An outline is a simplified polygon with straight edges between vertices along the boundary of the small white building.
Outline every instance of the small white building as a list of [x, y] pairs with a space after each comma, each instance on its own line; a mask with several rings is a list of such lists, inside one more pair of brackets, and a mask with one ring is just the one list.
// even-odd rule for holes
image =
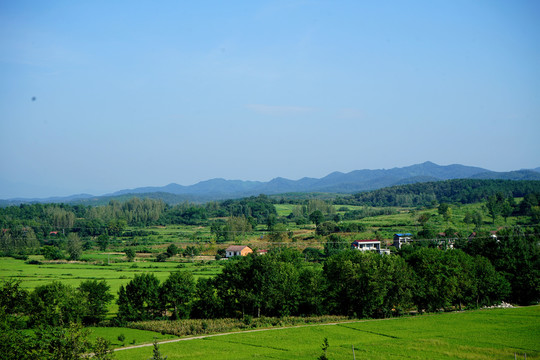
[[394, 234], [393, 242], [393, 246], [398, 249], [401, 249], [401, 245], [408, 244], [412, 242], [412, 234], [408, 233], [400, 233], [398, 234]]
[[351, 249], [353, 249], [363, 251], [372, 251], [370, 250], [380, 251], [380, 241], [376, 240], [355, 240], [351, 245]]

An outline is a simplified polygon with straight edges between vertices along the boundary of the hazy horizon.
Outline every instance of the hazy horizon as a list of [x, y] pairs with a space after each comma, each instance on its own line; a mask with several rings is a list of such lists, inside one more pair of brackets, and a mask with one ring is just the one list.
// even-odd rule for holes
[[[53, 194], [29, 196], [14, 196], [9, 198], [5, 197], [5, 198], [0, 197], [0, 200], [18, 199], [16, 198], [25, 199], [33, 199], [31, 198], [41, 199], [70, 196], [83, 195], [101, 196], [114, 194], [116, 192], [134, 189], [150, 187], [162, 187], [173, 184], [184, 186], [190, 186], [195, 185], [201, 182], [209, 181], [219, 179], [223, 179], [229, 181], [249, 181], [265, 183], [277, 178], [284, 178], [280, 176], [276, 176], [266, 180], [243, 179], [235, 178], [228, 179], [219, 177], [204, 179], [192, 184], [181, 184], [174, 181], [162, 184], [147, 184], [134, 187], [126, 187], [115, 189], [100, 193], [95, 193], [82, 191], [63, 194]], [[378, 169], [357, 169], [341, 173], [347, 173], [360, 170], [389, 170], [393, 168], [380, 168]], [[507, 171], [528, 170], [537, 171], [538, 168], [524, 169], [517, 169], [509, 170]], [[314, 178], [309, 176], [304, 176], [294, 179], [286, 179], [295, 181], [304, 178]], [[448, 164], [446, 165], [436, 164], [434, 165], [443, 166], [457, 165], [470, 166], [465, 164]], [[395, 167], [394, 168], [402, 168], [419, 164], [410, 164], [405, 166]], [[326, 176], [339, 171], [334, 171], [318, 178], [322, 178]], [[479, 167], [487, 171], [492, 171], [489, 169]], [[421, 164], [428, 162], [434, 163], [430, 161], [426, 161]], [[23, 184], [23, 186], [28, 186], [27, 184]], [[26, 188], [32, 189], [31, 186]]]

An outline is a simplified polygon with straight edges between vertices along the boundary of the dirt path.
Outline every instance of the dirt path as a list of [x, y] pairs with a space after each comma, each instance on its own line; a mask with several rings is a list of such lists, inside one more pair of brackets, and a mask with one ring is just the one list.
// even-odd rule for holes
[[[213, 337], [231, 335], [235, 334], [250, 333], [266, 331], [274, 331], [288, 329], [308, 327], [319, 326], [333, 326], [341, 324], [359, 323], [371, 321], [383, 321], [397, 319], [399, 318], [387, 318], [385, 319], [378, 319], [362, 320], [348, 321], [328, 323], [312, 324], [291, 326], [284, 327], [268, 328], [248, 330], [204, 335], [159, 341], [158, 344], [162, 344], [193, 340], [208, 338]], [[154, 346], [152, 342], [147, 344], [143, 344], [130, 346], [119, 348], [114, 349], [114, 351], [120, 351], [138, 348]]]

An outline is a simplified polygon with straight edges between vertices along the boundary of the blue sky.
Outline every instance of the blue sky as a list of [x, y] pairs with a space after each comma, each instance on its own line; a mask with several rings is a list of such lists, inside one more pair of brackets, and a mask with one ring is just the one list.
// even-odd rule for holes
[[85, 192], [97, 195], [126, 188], [165, 185], [172, 182], [187, 185], [213, 178], [267, 181], [278, 176], [294, 179], [324, 176], [334, 171], [402, 167], [429, 160], [442, 165], [458, 163], [500, 171], [540, 167], [540, 2], [534, 1], [272, 1], [32, 1], [0, 1], [0, 198], [66, 195]]

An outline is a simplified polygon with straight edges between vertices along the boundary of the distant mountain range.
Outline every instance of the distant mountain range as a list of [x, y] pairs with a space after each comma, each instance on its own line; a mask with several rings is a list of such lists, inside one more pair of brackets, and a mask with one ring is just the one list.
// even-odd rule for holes
[[373, 170], [358, 170], [347, 173], [334, 172], [320, 179], [307, 177], [297, 180], [291, 180], [279, 177], [267, 182], [218, 179], [212, 179], [188, 186], [184, 186], [174, 183], [161, 187], [145, 187], [121, 190], [114, 193], [101, 196], [94, 196], [86, 194], [42, 199], [18, 199], [0, 200], [0, 206], [12, 205], [31, 202], [57, 202], [94, 204], [106, 202], [112, 199], [119, 199], [128, 198], [134, 195], [153, 198], [159, 198], [169, 203], [176, 203], [184, 201], [199, 202], [237, 198], [263, 194], [271, 195], [287, 193], [310, 193], [314, 192], [327, 193], [351, 193], [374, 190], [390, 186], [432, 181], [440, 181], [454, 179], [493, 179], [516, 180], [540, 180], [540, 167], [535, 169], [504, 172], [496, 172], [477, 167], [473, 167], [456, 164], [443, 166], [430, 162], [400, 168]]

